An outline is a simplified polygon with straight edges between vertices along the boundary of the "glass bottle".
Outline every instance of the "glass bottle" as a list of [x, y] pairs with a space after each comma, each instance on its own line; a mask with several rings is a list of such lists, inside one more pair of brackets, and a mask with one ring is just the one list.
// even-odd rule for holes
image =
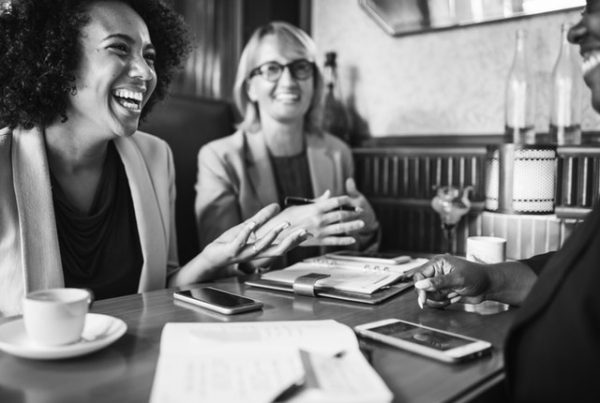
[[571, 25], [568, 23], [564, 23], [561, 28], [561, 45], [558, 57], [552, 73], [552, 85], [551, 102], [550, 125], [549, 130], [551, 143], [561, 145], [581, 144], [581, 76], [580, 67], [570, 44], [567, 39], [568, 32]]
[[507, 80], [505, 98], [505, 142], [519, 144], [535, 144], [534, 116], [535, 109], [534, 94], [534, 82], [528, 62], [526, 48], [526, 31], [519, 29], [516, 33], [516, 44], [513, 62]]
[[323, 114], [323, 130], [332, 134], [340, 138], [350, 145], [350, 127], [349, 120], [346, 109], [342, 101], [341, 90], [339, 85], [337, 71], [336, 52], [327, 52], [323, 70], [324, 76], [325, 89], [323, 105], [324, 109]]

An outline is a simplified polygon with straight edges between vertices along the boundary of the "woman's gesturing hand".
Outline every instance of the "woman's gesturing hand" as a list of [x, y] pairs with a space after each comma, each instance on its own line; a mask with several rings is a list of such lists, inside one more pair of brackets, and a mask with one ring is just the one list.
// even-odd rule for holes
[[358, 190], [354, 178], [348, 178], [345, 183], [346, 193], [351, 198], [351, 202], [357, 209], [360, 213], [359, 217], [365, 224], [364, 228], [360, 230], [357, 236], [358, 243], [363, 243], [359, 246], [364, 247], [364, 243], [372, 240], [379, 228], [379, 224], [375, 213], [372, 207], [364, 195]]
[[[201, 254], [210, 266], [217, 267], [229, 265], [267, 256], [277, 256], [298, 245], [305, 240], [308, 235], [305, 229], [299, 228], [293, 231], [286, 231], [285, 235], [279, 236], [286, 228], [290, 227], [290, 223], [284, 219], [279, 217], [273, 218], [280, 210], [278, 204], [271, 204], [262, 209], [248, 220], [231, 228], [225, 232], [214, 241], [205, 247]], [[267, 222], [271, 223], [270, 228], [257, 235], [259, 229]]]
[[[361, 213], [360, 208], [354, 209], [349, 196], [330, 197], [328, 190], [320, 197], [315, 199], [313, 203], [302, 205], [289, 207], [285, 209], [277, 216], [277, 220], [284, 220], [291, 224], [290, 228], [285, 231], [283, 235], [287, 235], [288, 231], [295, 231], [300, 228], [302, 228], [313, 236], [301, 244], [302, 246], [325, 245], [333, 245], [342, 246], [354, 244], [356, 241], [352, 234], [362, 229], [366, 223], [359, 218]], [[345, 210], [340, 208], [347, 205], [351, 209]]]
[[421, 307], [425, 305], [438, 308], [460, 301], [470, 303], [478, 303], [482, 301], [490, 286], [490, 280], [485, 265], [473, 262], [452, 255], [440, 255], [433, 258], [422, 266], [406, 273], [406, 275], [412, 275], [418, 296], [418, 302]]

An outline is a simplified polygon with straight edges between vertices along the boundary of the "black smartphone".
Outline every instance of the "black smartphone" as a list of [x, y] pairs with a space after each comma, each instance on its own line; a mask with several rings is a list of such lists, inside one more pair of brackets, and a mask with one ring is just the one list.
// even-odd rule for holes
[[[287, 207], [297, 205], [304, 205], [314, 203], [314, 200], [306, 198], [290, 196], [286, 196], [284, 199], [284, 206]], [[341, 205], [343, 206], [339, 206], [339, 210], [350, 211], [356, 211], [356, 207], [349, 205]]]
[[409, 351], [442, 361], [450, 363], [455, 363], [481, 356], [490, 352], [492, 347], [491, 343], [481, 340], [397, 319], [388, 319], [356, 326], [355, 330], [359, 335], [369, 338]]
[[174, 298], [178, 300], [197, 305], [204, 308], [228, 315], [261, 309], [263, 305], [262, 302], [246, 297], [210, 287], [201, 288], [174, 292]]

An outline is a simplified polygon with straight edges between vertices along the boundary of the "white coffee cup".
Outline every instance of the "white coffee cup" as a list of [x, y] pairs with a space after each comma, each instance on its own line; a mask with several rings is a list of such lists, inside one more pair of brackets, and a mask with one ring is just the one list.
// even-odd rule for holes
[[506, 260], [506, 239], [498, 237], [486, 236], [471, 236], [467, 238], [466, 249], [466, 258], [468, 260], [480, 263], [485, 263], [489, 264], [502, 262]]
[[80, 339], [85, 323], [86, 318], [92, 298], [91, 292], [85, 289], [71, 288], [55, 288], [35, 291], [26, 295], [23, 301], [23, 315], [26, 332], [30, 340], [36, 344], [43, 346], [57, 346], [69, 344], [76, 342]]

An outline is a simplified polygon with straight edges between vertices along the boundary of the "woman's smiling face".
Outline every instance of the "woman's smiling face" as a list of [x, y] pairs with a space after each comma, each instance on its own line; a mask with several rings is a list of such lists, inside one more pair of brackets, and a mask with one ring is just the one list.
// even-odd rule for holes
[[[248, 88], [248, 94], [250, 99], [258, 104], [262, 121], [267, 118], [283, 123], [302, 121], [310, 106], [314, 92], [314, 80], [312, 76], [305, 79], [296, 79], [291, 73], [289, 68], [285, 68], [279, 78], [274, 82], [269, 81], [260, 75], [256, 75], [249, 79]], [[286, 38], [281, 38], [277, 35], [269, 34], [262, 39], [254, 59], [255, 67], [271, 62], [278, 62], [281, 66], [297, 60], [309, 58], [305, 51], [297, 44]]]
[[69, 120], [84, 123], [86, 128], [102, 134], [125, 136], [132, 134], [137, 130], [142, 109], [150, 97], [156, 86], [156, 73], [154, 67], [155, 53], [146, 24], [138, 14], [126, 4], [115, 1], [99, 1], [91, 5], [88, 13], [90, 20], [81, 32], [81, 59], [76, 72], [76, 93], [71, 97], [67, 113]]

